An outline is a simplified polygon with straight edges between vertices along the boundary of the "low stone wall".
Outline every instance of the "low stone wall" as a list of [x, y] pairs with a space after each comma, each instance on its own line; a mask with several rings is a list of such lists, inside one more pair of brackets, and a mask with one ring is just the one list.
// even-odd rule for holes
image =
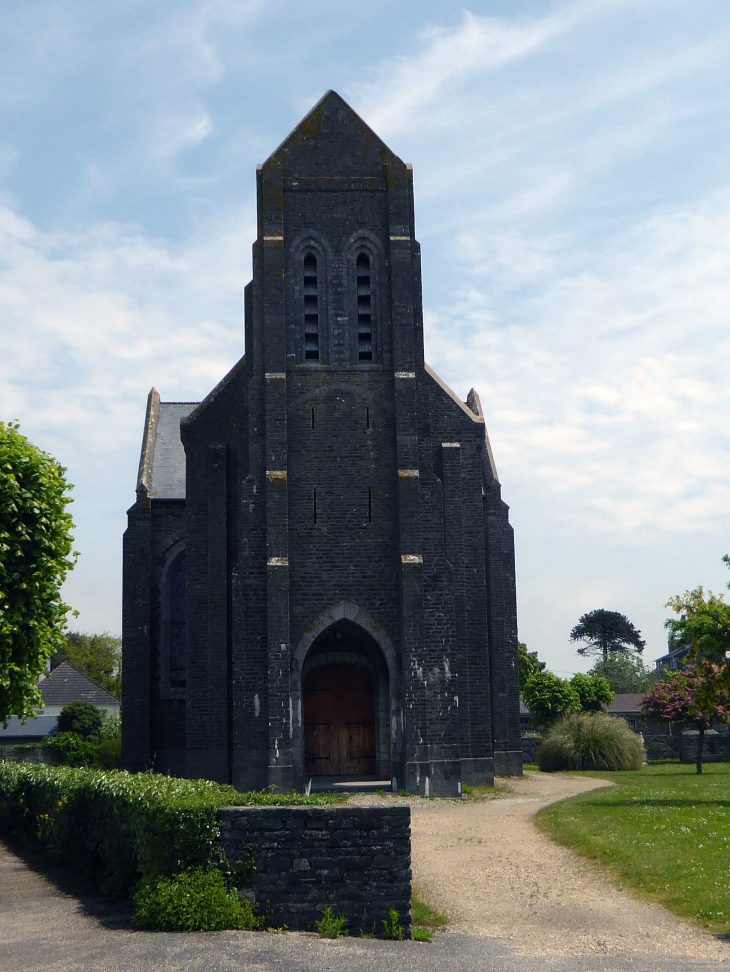
[[536, 753], [539, 746], [542, 741], [542, 734], [531, 733], [529, 734], [523, 734], [521, 739], [523, 759], [523, 763], [527, 763], [532, 764], [536, 763]]
[[17, 745], [6, 745], [0, 746], [0, 761], [21, 762], [36, 764], [58, 765], [58, 760], [55, 754], [40, 745], [28, 744], [19, 744]]
[[221, 845], [231, 863], [244, 859], [253, 847], [258, 871], [250, 883], [252, 897], [264, 907], [267, 900], [275, 914], [270, 924], [302, 930], [312, 929], [326, 907], [331, 906], [336, 914], [348, 917], [350, 934], [382, 933], [382, 923], [392, 908], [398, 911], [406, 936], [410, 937], [411, 868], [410, 807], [229, 807], [221, 810]]
[[[703, 752], [703, 762], [709, 762], [729, 761], [730, 757], [730, 733], [725, 725], [716, 730], [707, 730], [704, 735]], [[678, 745], [680, 760], [684, 763], [696, 763], [699, 738], [699, 730], [685, 730], [677, 733]]]

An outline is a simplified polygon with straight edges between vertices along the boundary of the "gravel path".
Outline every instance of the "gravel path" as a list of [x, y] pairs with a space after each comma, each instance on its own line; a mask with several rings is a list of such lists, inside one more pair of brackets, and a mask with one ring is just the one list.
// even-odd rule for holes
[[609, 784], [590, 778], [535, 773], [510, 783], [511, 793], [501, 798], [481, 801], [411, 800], [414, 884], [421, 888], [430, 902], [451, 917], [450, 933], [496, 937], [509, 940], [523, 954], [551, 956], [647, 955], [685, 957], [710, 961], [730, 960], [730, 945], [671, 915], [663, 907], [643, 901], [616, 883], [602, 870], [558, 845], [538, 831], [533, 821], [534, 813], [549, 803]]

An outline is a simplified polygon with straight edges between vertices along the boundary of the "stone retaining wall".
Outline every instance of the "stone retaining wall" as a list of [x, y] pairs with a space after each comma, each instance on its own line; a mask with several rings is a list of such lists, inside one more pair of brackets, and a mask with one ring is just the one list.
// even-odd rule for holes
[[54, 753], [39, 745], [20, 744], [18, 745], [0, 745], [0, 761], [19, 762], [38, 764], [58, 765], [58, 759]]
[[406, 936], [410, 937], [411, 868], [410, 807], [229, 807], [221, 810], [221, 845], [231, 863], [244, 859], [252, 847], [255, 853], [258, 874], [250, 881], [251, 896], [264, 907], [267, 900], [275, 914], [270, 924], [302, 930], [312, 929], [326, 907], [331, 906], [336, 914], [348, 917], [350, 934], [371, 933], [382, 934], [382, 923], [392, 908], [398, 911]]

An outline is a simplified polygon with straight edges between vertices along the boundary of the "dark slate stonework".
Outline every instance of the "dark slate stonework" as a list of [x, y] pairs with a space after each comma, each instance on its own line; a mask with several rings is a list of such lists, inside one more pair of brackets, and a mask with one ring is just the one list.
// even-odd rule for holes
[[[304, 787], [316, 762], [306, 759], [302, 685], [313, 667], [326, 663], [366, 667], [374, 679], [374, 776], [415, 793], [458, 796], [462, 783], [485, 784], [497, 773], [521, 773], [513, 537], [476, 391], [463, 403], [424, 362], [419, 246], [414, 237], [412, 170], [390, 151], [339, 96], [330, 91], [258, 171], [258, 236], [253, 248], [253, 279], [245, 291], [245, 355], [202, 403], [166, 403], [150, 392], [136, 503], [130, 510], [124, 550], [124, 765], [234, 783], [240, 789]], [[318, 357], [307, 356], [312, 310], [311, 276], [305, 280], [304, 261], [315, 256], [317, 268]], [[358, 256], [368, 259], [370, 276], [358, 278]]]
[[410, 937], [411, 873], [410, 807], [384, 808], [339, 807], [335, 808], [293, 807], [227, 808], [221, 811], [221, 845], [231, 864], [248, 859], [249, 850], [254, 850], [257, 872], [248, 884], [255, 900], [265, 907], [268, 900], [274, 913], [271, 925], [301, 930], [312, 929], [326, 907], [332, 907], [335, 914], [347, 916], [350, 934], [382, 932], [382, 921], [388, 918], [390, 908], [398, 911], [406, 937]]

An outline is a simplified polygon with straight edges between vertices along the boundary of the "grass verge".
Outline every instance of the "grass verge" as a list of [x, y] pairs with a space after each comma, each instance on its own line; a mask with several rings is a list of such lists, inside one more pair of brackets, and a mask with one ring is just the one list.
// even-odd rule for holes
[[469, 800], [492, 800], [512, 793], [512, 787], [510, 783], [510, 778], [502, 777], [495, 777], [494, 786], [486, 786], [462, 784], [462, 798]]
[[448, 924], [448, 917], [444, 914], [439, 912], [426, 902], [420, 891], [414, 887], [412, 894], [412, 902], [411, 906], [412, 912], [413, 938], [417, 941], [431, 941], [434, 932], [445, 929]]
[[616, 786], [598, 790], [545, 807], [535, 818], [539, 826], [558, 842], [608, 867], [620, 880], [680, 916], [698, 922], [716, 934], [730, 933], [730, 868], [728, 864], [730, 838], [730, 763], [706, 764], [703, 775], [697, 777], [694, 767], [677, 763], [652, 764], [639, 772], [578, 773], [615, 782]]

